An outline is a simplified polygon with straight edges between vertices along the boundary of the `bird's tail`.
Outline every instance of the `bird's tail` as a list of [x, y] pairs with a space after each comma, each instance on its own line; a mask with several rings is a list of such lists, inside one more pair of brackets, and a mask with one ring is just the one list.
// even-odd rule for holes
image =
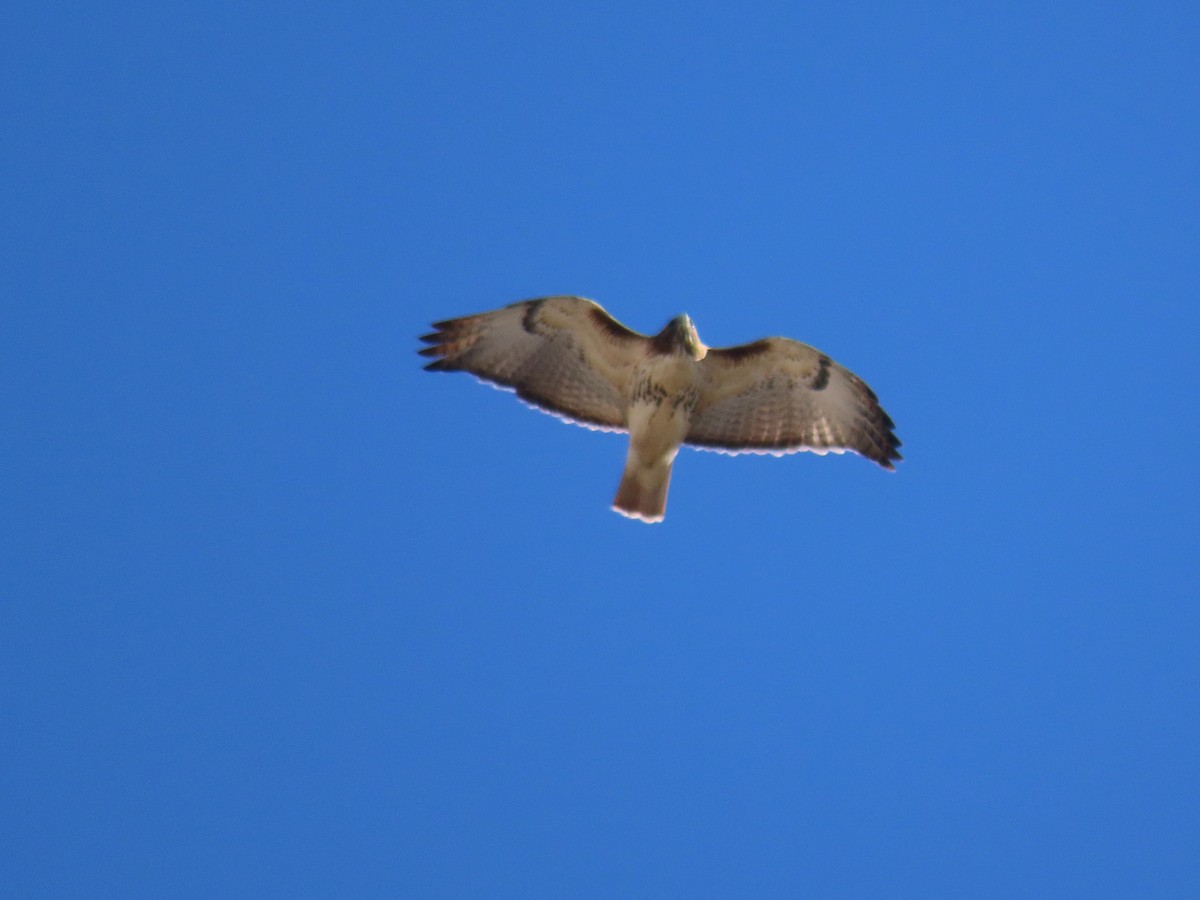
[[661, 522], [664, 517], [673, 460], [649, 465], [643, 464], [631, 454], [626, 464], [613, 504], [613, 509], [620, 514], [649, 523]]

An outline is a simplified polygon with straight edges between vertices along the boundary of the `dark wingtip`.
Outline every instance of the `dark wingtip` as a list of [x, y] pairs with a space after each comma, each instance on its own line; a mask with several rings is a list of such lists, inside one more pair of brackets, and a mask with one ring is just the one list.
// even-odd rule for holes
[[434, 346], [421, 348], [417, 351], [419, 355], [430, 357], [436, 357], [444, 355], [444, 348], [440, 345]]
[[440, 331], [419, 336], [421, 337], [418, 339], [426, 343], [440, 343], [444, 340], [446, 336], [444, 332]]
[[891, 428], [891, 422], [884, 413], [883, 415], [889, 427], [878, 433], [882, 439], [879, 443], [872, 439], [872, 452], [863, 454], [886, 470], [895, 471], [895, 463], [903, 459], [898, 450], [901, 443]]
[[427, 371], [455, 371], [459, 368], [443, 358], [438, 358], [422, 367]]

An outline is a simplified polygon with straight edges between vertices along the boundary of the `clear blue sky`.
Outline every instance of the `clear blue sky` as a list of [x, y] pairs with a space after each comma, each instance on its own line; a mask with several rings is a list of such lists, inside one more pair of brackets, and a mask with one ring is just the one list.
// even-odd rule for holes
[[[810, 897], [1195, 897], [1200, 891], [1200, 528], [1196, 471], [1200, 229], [1200, 8], [1195, 3], [655, 4], [8, 4], [0, 18], [0, 380], [0, 881], [11, 896]], [[626, 448], [622, 438], [565, 426], [463, 376], [427, 375], [414, 351], [429, 322], [551, 292], [587, 295], [642, 332], [686, 311], [712, 346], [781, 334], [813, 344], [865, 377], [896, 421], [906, 459], [892, 475], [855, 457], [728, 458], [684, 451], [677, 462], [667, 522], [650, 528], [608, 510]]]

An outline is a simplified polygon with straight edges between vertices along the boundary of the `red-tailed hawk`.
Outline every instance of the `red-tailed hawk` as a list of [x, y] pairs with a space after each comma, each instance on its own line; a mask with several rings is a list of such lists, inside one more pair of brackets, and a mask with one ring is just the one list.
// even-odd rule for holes
[[556, 296], [519, 302], [495, 311], [435, 323], [436, 332], [422, 337], [421, 355], [435, 358], [424, 368], [434, 371], [463, 371], [510, 390], [533, 406], [587, 428], [630, 433], [628, 456], [612, 508], [621, 514], [647, 522], [663, 520], [672, 465], [681, 444], [724, 453], [856, 452], [891, 471], [900, 456], [893, 423], [864, 381], [812, 347], [778, 336], [728, 348], [707, 348], [687, 315], [679, 315], [652, 338], [627, 329], [593, 301], [578, 297]]

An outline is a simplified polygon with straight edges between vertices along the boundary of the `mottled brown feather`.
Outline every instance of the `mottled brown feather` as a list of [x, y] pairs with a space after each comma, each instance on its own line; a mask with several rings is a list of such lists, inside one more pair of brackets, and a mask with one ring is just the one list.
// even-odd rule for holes
[[520, 398], [544, 411], [587, 426], [610, 430], [623, 430], [631, 375], [637, 360], [645, 354], [650, 339], [621, 325], [590, 300], [576, 297], [551, 297], [522, 301], [491, 312], [435, 322], [436, 331], [420, 338], [431, 345], [417, 352], [434, 360], [424, 367], [431, 371], [467, 371], [497, 386], [515, 391]]
[[808, 450], [820, 453], [852, 450], [890, 470], [900, 457], [892, 420], [880, 406], [873, 391], [854, 374], [811, 347], [789, 339], [771, 337], [742, 346], [711, 349], [701, 364], [708, 377], [685, 438], [687, 445], [729, 453], [747, 452], [780, 454]]
[[[634, 425], [629, 461], [614, 507], [645, 522], [662, 520], [671, 465], [681, 435], [685, 444], [726, 453], [856, 452], [890, 470], [901, 457], [893, 423], [869, 385], [812, 347], [785, 338], [768, 338], [733, 347], [705, 348], [687, 316], [678, 316], [653, 338], [630, 330], [589, 299], [559, 296], [522, 301], [497, 310], [438, 322], [419, 340], [428, 345], [418, 350], [430, 371], [466, 371], [496, 386], [515, 391], [521, 399], [542, 410], [592, 428], [623, 431]], [[668, 439], [662, 430], [672, 420], [676, 429]], [[647, 452], [656, 460], [649, 465], [639, 455]], [[690, 356], [695, 365], [673, 358]], [[677, 418], [685, 404], [686, 418]]]

